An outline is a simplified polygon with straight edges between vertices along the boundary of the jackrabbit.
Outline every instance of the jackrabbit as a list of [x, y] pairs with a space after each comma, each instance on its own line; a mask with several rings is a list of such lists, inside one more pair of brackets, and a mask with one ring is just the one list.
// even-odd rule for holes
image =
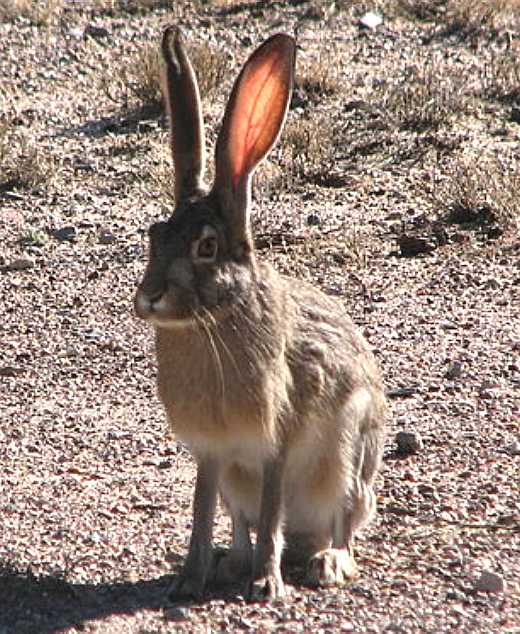
[[[165, 79], [165, 98], [169, 114], [175, 178], [176, 205], [170, 220], [151, 225], [148, 265], [135, 297], [136, 315], [154, 325], [158, 366], [158, 391], [175, 434], [189, 447], [198, 465], [193, 507], [193, 526], [187, 559], [173, 589], [177, 596], [201, 597], [210, 578], [221, 584], [246, 577], [251, 597], [273, 599], [285, 595], [280, 565], [282, 550], [308, 560], [307, 582], [316, 585], [341, 584], [357, 574], [352, 552], [354, 532], [368, 521], [377, 506], [372, 486], [380, 464], [384, 442], [386, 405], [379, 372], [368, 345], [339, 304], [309, 285], [280, 275], [270, 265], [257, 261], [250, 223], [251, 174], [276, 141], [286, 117], [292, 91], [295, 51], [294, 39], [282, 33], [269, 38], [249, 57], [233, 87], [216, 145], [216, 171], [212, 189], [204, 189], [205, 141], [197, 81], [178, 29], [169, 26], [161, 39]], [[212, 551], [212, 528], [218, 492], [231, 515], [233, 527], [232, 547], [227, 556], [217, 559]], [[249, 530], [256, 529], [256, 545], [253, 550]]]

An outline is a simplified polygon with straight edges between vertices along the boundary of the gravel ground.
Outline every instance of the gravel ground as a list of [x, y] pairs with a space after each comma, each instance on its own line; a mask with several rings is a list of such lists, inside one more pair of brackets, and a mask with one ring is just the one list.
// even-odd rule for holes
[[[5, 157], [0, 192], [0, 457], [0, 633], [84, 632], [120, 633], [245, 631], [316, 632], [520, 632], [520, 247], [517, 200], [512, 222], [489, 226], [445, 223], [434, 195], [450, 177], [454, 159], [466, 158], [474, 168], [493, 157], [520, 172], [520, 129], [513, 102], [482, 97], [482, 89], [496, 52], [518, 45], [520, 29], [514, 20], [500, 27], [449, 33], [437, 23], [414, 20], [393, 10], [397, 2], [376, 3], [385, 19], [375, 30], [360, 28], [359, 20], [370, 6], [355, 2], [351, 8], [315, 2], [177, 4], [173, 12], [158, 1], [139, 11], [98, 9], [102, 3], [77, 3], [44, 25], [22, 16], [0, 22], [0, 121], [12, 124], [13, 136], [4, 152], [39, 175], [33, 183], [8, 183]], [[120, 79], [130, 76], [138, 49], [158, 41], [162, 27], [173, 19], [183, 25], [189, 41], [218, 45], [234, 73], [255, 44], [274, 31], [299, 32], [299, 68], [327, 74], [332, 86], [330, 97], [297, 90], [288, 124], [310, 119], [317, 141], [342, 131], [344, 142], [334, 144], [331, 164], [286, 175], [287, 157], [282, 143], [259, 176], [254, 220], [259, 248], [280, 270], [311, 280], [342, 300], [370, 341], [383, 368], [392, 412], [383, 472], [378, 479], [379, 514], [356, 544], [361, 577], [348, 587], [313, 591], [301, 584], [302, 570], [285, 571], [293, 590], [288, 600], [270, 605], [245, 602], [238, 588], [212, 589], [202, 604], [174, 604], [164, 596], [172, 575], [179, 570], [189, 541], [194, 468], [188, 452], [169, 436], [154, 385], [155, 370], [150, 331], [132, 316], [131, 298], [144, 267], [147, 223], [165, 214], [166, 128], [164, 118], [141, 109]], [[432, 131], [383, 128], [380, 105], [373, 107], [379, 90], [422, 59], [443, 59], [468, 105], [449, 115]], [[204, 98], [210, 141], [233, 75], [224, 78], [222, 92]], [[227, 544], [229, 519], [218, 513], [215, 542]], [[419, 242], [418, 253], [407, 250], [403, 234]]]

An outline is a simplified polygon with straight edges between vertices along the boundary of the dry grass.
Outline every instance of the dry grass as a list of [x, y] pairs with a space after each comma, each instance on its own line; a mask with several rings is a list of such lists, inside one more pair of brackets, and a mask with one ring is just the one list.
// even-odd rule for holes
[[484, 68], [483, 89], [484, 95], [503, 101], [514, 101], [520, 99], [520, 46], [510, 48], [505, 51], [499, 51], [494, 54], [491, 60]]
[[0, 21], [11, 21], [22, 18], [28, 20], [36, 26], [47, 26], [62, 15], [65, 11], [70, 12], [73, 4], [83, 4], [84, 8], [96, 15], [106, 15], [111, 16], [123, 13], [143, 13], [159, 9], [173, 9], [175, 3], [171, 0], [88, 0], [84, 2], [69, 2], [69, 0], [0, 0]]
[[0, 4], [0, 21], [11, 21], [20, 18], [28, 19], [32, 24], [40, 26], [49, 24], [52, 20], [60, 15], [64, 6], [63, 0], [2, 0]]
[[229, 74], [230, 62], [224, 49], [219, 48], [211, 45], [206, 42], [202, 42], [189, 47], [189, 55], [196, 73], [202, 99], [207, 99], [219, 94], [222, 89], [223, 84]]
[[476, 33], [491, 29], [492, 30], [497, 30], [507, 25], [520, 8], [520, 4], [519, 0], [451, 0], [448, 4], [448, 8], [446, 14], [446, 22], [447, 30], [453, 32], [461, 32], [467, 34]]
[[445, 172], [446, 176], [439, 182], [432, 195], [433, 201], [442, 211], [447, 222], [464, 225], [470, 225], [482, 229], [489, 235], [496, 237], [507, 230], [520, 228], [520, 170], [516, 167], [510, 167], [505, 161], [495, 160], [480, 160], [470, 157], [453, 161]]
[[507, 25], [517, 16], [520, 9], [520, 0], [397, 0], [397, 10], [409, 17], [416, 19], [435, 22], [443, 26], [447, 33], [459, 33], [465, 36], [499, 30]]
[[379, 99], [383, 114], [389, 124], [403, 130], [411, 130], [419, 132], [427, 130], [435, 130], [449, 123], [453, 115], [464, 111], [467, 106], [467, 100], [464, 93], [464, 87], [459, 77], [455, 78], [447, 72], [443, 72], [442, 66], [437, 59], [433, 58], [419, 60], [417, 64], [407, 67], [396, 81], [381, 83], [376, 89], [375, 94]]
[[158, 139], [152, 142], [150, 148], [149, 156], [151, 163], [148, 170], [144, 172], [145, 176], [142, 182], [143, 187], [149, 195], [158, 196], [165, 206], [175, 205], [174, 184], [174, 172], [168, 137], [166, 133], [160, 135]]
[[8, 120], [0, 120], [0, 192], [10, 191], [21, 188], [34, 188], [50, 182], [55, 172], [55, 162], [52, 158], [44, 156], [32, 139], [20, 131]]
[[159, 110], [162, 102], [161, 81], [161, 61], [158, 47], [148, 44], [138, 50], [128, 64], [125, 65], [121, 80], [127, 88], [138, 101], [141, 106]]
[[330, 55], [320, 54], [319, 56], [303, 65], [299, 65], [295, 80], [295, 87], [305, 93], [311, 102], [319, 102], [325, 97], [330, 96], [339, 92], [341, 88], [341, 84], [339, 76], [338, 66], [330, 62]]
[[397, 0], [396, 5], [398, 12], [402, 13], [408, 17], [415, 19], [426, 21], [431, 21], [439, 19], [445, 14], [447, 6], [446, 0]]
[[[104, 72], [100, 78], [102, 88], [112, 101], [122, 104], [125, 109], [139, 107], [147, 110], [150, 114], [159, 113], [162, 108], [162, 61], [158, 47], [150, 44], [145, 44], [129, 57], [126, 55], [124, 60], [120, 63], [118, 72]], [[211, 98], [221, 90], [229, 65], [224, 51], [206, 43], [202, 43], [189, 48], [189, 53], [197, 75], [202, 98]]]
[[281, 142], [281, 158], [282, 172], [281, 177], [284, 182], [284, 186], [291, 187], [301, 182], [319, 182], [324, 174], [328, 173], [333, 165], [335, 156], [334, 129], [329, 118], [312, 116], [311, 118], [300, 118], [290, 121], [286, 127]]
[[171, 0], [92, 0], [91, 4], [93, 10], [102, 13], [112, 15], [116, 15], [124, 12], [133, 14], [136, 13], [150, 11], [158, 9], [172, 8], [174, 2]]

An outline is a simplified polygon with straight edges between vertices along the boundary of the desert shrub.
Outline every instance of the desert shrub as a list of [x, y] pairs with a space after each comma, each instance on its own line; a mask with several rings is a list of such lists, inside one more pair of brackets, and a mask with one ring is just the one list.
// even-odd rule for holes
[[375, 96], [387, 122], [403, 130], [413, 130], [417, 131], [434, 130], [448, 123], [453, 115], [464, 110], [467, 104], [463, 85], [459, 78], [448, 72], [443, 72], [442, 65], [438, 64], [435, 59], [425, 59], [414, 65], [407, 67], [397, 79], [382, 82], [374, 89]]
[[55, 172], [55, 165], [53, 160], [38, 149], [33, 140], [25, 133], [19, 131], [10, 120], [0, 120], [0, 192], [21, 188], [31, 188], [40, 186], [50, 181]]
[[445, 175], [432, 192], [432, 199], [448, 222], [465, 225], [472, 225], [483, 228], [496, 235], [513, 228], [520, 229], [520, 169], [514, 161], [491, 159], [486, 160], [466, 157], [452, 161]]

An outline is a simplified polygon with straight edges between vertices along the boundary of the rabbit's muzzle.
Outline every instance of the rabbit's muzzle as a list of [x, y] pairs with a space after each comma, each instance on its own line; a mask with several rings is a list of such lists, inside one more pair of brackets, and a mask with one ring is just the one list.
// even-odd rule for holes
[[188, 285], [177, 284], [162, 280], [160, 284], [154, 274], [150, 275], [146, 274], [134, 297], [134, 309], [137, 316], [147, 322], [164, 327], [175, 327], [188, 323], [192, 323], [200, 304], [197, 294], [190, 289]]

